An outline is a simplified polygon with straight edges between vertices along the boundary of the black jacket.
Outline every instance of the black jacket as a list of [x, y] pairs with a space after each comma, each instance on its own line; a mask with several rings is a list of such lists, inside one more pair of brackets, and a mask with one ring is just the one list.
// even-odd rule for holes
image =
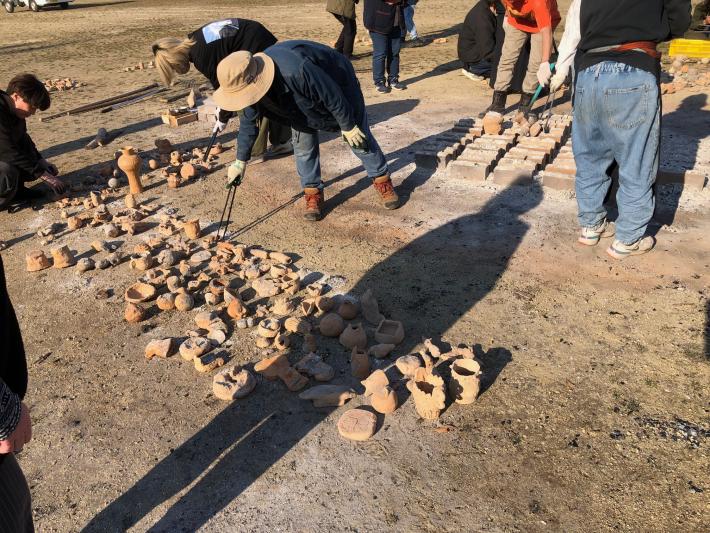
[[28, 133], [25, 119], [17, 117], [8, 94], [0, 89], [0, 160], [19, 168], [22, 173], [36, 177], [44, 170], [38, 164], [42, 157]]
[[460, 32], [458, 42], [458, 57], [464, 64], [471, 63], [478, 63], [485, 60], [492, 62], [496, 44], [496, 15], [492, 13], [486, 0], [480, 0], [467, 14]]
[[352, 64], [346, 57], [329, 47], [311, 41], [296, 40], [281, 42], [266, 49], [265, 53], [273, 60], [276, 67], [274, 81], [268, 92], [256, 105], [244, 108], [238, 133], [237, 159], [247, 161], [258, 133], [259, 118], [265, 116], [281, 124], [289, 126], [298, 131], [311, 133], [320, 130], [336, 132], [350, 130], [357, 124], [361, 124], [365, 109], [364, 99]]
[[682, 36], [689, 27], [691, 4], [690, 0], [595, 0], [581, 2], [580, 23], [581, 37], [576, 58], [577, 71], [587, 68], [603, 61], [616, 61], [660, 75], [660, 61], [642, 52], [612, 52], [592, 53], [587, 51], [597, 48], [639, 41], [652, 41], [658, 43]]
[[[0, 440], [6, 439], [19, 423], [20, 403], [26, 392], [28, 379], [24, 348], [18, 323], [7, 291], [3, 263], [0, 256]], [[4, 457], [0, 454], [0, 461]]]
[[380, 0], [364, 0], [363, 21], [365, 28], [373, 32], [387, 35], [395, 28], [405, 29], [403, 11], [403, 7], [407, 5], [406, 0], [392, 0], [388, 1]]

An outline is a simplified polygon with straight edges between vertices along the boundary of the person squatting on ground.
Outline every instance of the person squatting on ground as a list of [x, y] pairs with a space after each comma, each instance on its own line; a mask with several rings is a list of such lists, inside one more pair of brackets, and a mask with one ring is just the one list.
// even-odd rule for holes
[[306, 202], [305, 219], [320, 220], [323, 201], [323, 184], [321, 178], [318, 131], [341, 132], [355, 155], [359, 158], [386, 208], [395, 210], [399, 205], [399, 199], [393, 188], [386, 159], [370, 130], [363, 96], [351, 62], [334, 50], [315, 42], [296, 40], [276, 44], [259, 53], [238, 52], [230, 55], [219, 64], [217, 72], [221, 87], [212, 95], [215, 101], [223, 110], [244, 110], [238, 135], [237, 157], [228, 170], [228, 185], [243, 179], [246, 162], [257, 134], [256, 125], [259, 119], [264, 116], [291, 127], [297, 171], [303, 188]]
[[[690, 25], [691, 0], [648, 0], [641, 2], [634, 0], [574, 0], [567, 16], [565, 30], [559, 52], [558, 67], [550, 82], [552, 92], [564, 83], [574, 58], [576, 74], [574, 97], [572, 142], [577, 171], [575, 183], [581, 232], [579, 242], [586, 245], [596, 245], [602, 237], [617, 236], [607, 250], [612, 258], [621, 259], [650, 251], [654, 245], [654, 238], [645, 234], [655, 206], [653, 187], [659, 166], [661, 105], [660, 94], [660, 54], [656, 49], [658, 43], [683, 35]], [[615, 226], [607, 221], [604, 201], [612, 181], [607, 171], [615, 160], [618, 166], [619, 187], [616, 197], [618, 216]]]
[[332, 14], [343, 26], [340, 34], [334, 46], [335, 49], [349, 59], [352, 59], [353, 49], [357, 30], [355, 6], [360, 0], [328, 0], [326, 6], [326, 11]]
[[44, 159], [27, 132], [26, 119], [34, 114], [38, 110], [44, 111], [50, 107], [50, 96], [43, 83], [31, 74], [20, 74], [11, 79], [5, 92], [0, 90], [0, 209], [7, 207], [16, 201], [24, 201], [41, 198], [44, 193], [26, 188], [25, 183], [39, 179], [43, 181], [57, 194], [63, 194], [66, 188], [59, 176], [58, 168]]
[[14, 454], [20, 452], [33, 436], [29, 411], [23, 400], [28, 385], [27, 365], [20, 329], [7, 291], [3, 263], [0, 256], [0, 347], [0, 424], [0, 532], [27, 533], [34, 531], [32, 516], [31, 497], [27, 482]]
[[389, 93], [391, 89], [402, 90], [406, 89], [406, 85], [399, 81], [401, 39], [404, 26], [403, 8], [406, 4], [406, 0], [365, 0], [363, 20], [365, 26], [369, 31], [373, 46], [373, 80], [379, 93]]
[[548, 79], [551, 73], [550, 60], [553, 47], [553, 31], [561, 21], [556, 0], [502, 0], [506, 10], [504, 25], [505, 36], [500, 60], [498, 66], [492, 102], [488, 112], [503, 114], [505, 110], [507, 94], [512, 82], [514, 69], [519, 56], [528, 39], [531, 39], [530, 56], [526, 75], [523, 82], [523, 90], [518, 109], [525, 117], [529, 114], [534, 92], [541, 80]]
[[[259, 22], [246, 19], [231, 18], [208, 23], [189, 34], [187, 38], [166, 37], [155, 42], [152, 47], [156, 65], [163, 81], [167, 85], [172, 84], [176, 74], [187, 74], [191, 64], [210, 81], [214, 88], [218, 89], [217, 67], [220, 61], [232, 53], [239, 51], [260, 52], [277, 42], [276, 37]], [[259, 125], [259, 133], [253, 148], [250, 164], [262, 163], [267, 158], [291, 153], [293, 149], [290, 139], [290, 129], [278, 123], [272, 123], [265, 117]], [[233, 114], [219, 109], [215, 130], [222, 133]], [[267, 151], [267, 137], [272, 147]]]
[[475, 80], [482, 80], [490, 77], [496, 46], [496, 35], [497, 15], [496, 6], [501, 3], [497, 0], [478, 0], [465, 17], [459, 36], [457, 49], [459, 60], [465, 65], [461, 72], [468, 77]]

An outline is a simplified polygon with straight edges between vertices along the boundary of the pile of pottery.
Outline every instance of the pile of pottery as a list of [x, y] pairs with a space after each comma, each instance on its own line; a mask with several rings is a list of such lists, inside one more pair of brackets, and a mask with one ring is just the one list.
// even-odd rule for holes
[[157, 157], [148, 160], [148, 165], [151, 170], [160, 169], [161, 176], [165, 178], [169, 188], [177, 188], [195, 178], [202, 172], [208, 172], [215, 166], [217, 157], [223, 150], [221, 143], [216, 143], [210, 151], [207, 161], [203, 161], [206, 149], [196, 147], [189, 151], [184, 152], [177, 149], [166, 139], [157, 139], [155, 143], [157, 150]]
[[666, 72], [674, 78], [671, 82], [661, 83], [661, 94], [672, 94], [678, 91], [691, 87], [706, 87], [710, 86], [710, 70], [708, 70], [708, 64], [710, 64], [710, 58], [697, 59], [680, 56], [670, 58], [671, 62], [670, 66]]
[[70, 78], [64, 78], [62, 79], [44, 79], [44, 85], [48, 92], [65, 91], [86, 85]]
[[152, 60], [147, 62], [140, 61], [136, 64], [132, 66], [124, 67], [123, 70], [125, 72], [130, 72], [143, 70], [148, 69], [154, 69], [155, 65]]

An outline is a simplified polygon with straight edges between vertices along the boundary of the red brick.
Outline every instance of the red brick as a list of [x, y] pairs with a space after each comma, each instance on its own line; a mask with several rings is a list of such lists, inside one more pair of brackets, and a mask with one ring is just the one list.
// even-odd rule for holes
[[570, 177], [569, 175], [555, 173], [545, 170], [542, 174], [542, 185], [554, 189], [575, 191], [575, 182], [574, 177]]
[[547, 166], [545, 170], [555, 173], [560, 174], [575, 176], [576, 174], [576, 167], [564, 166], [560, 164], [559, 165], [557, 160]]

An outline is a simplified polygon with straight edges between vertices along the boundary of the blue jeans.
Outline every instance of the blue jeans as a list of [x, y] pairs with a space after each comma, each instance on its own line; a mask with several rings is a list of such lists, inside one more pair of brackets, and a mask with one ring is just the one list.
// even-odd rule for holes
[[616, 196], [619, 214], [616, 223], [616, 238], [624, 244], [631, 244], [643, 237], [653, 213], [655, 204], [652, 187], [655, 181], [659, 164], [660, 106], [658, 83], [653, 74], [621, 63], [606, 61], [579, 72], [575, 89], [573, 134], [573, 150], [577, 167], [576, 190], [579, 224], [584, 227], [593, 227], [602, 222], [607, 215], [603, 202], [611, 184], [611, 177], [606, 172], [615, 160], [619, 168], [619, 189]]
[[[321, 174], [319, 151], [319, 139], [318, 132], [312, 133], [303, 132], [292, 129], [292, 139], [297, 170], [303, 188], [316, 188], [323, 189]], [[359, 128], [365, 133], [369, 145], [367, 151], [361, 149], [351, 148], [353, 153], [360, 159], [369, 177], [373, 179], [389, 173], [387, 162], [383, 153], [369, 128], [367, 113], [365, 112]]]
[[[399, 56], [401, 45], [401, 31], [399, 27], [395, 27], [388, 35], [372, 32], [370, 34], [373, 44], [373, 77], [375, 84], [384, 84], [386, 80], [391, 84], [399, 80]], [[385, 77], [385, 69], [388, 73], [388, 78]]]
[[418, 35], [414, 19], [415, 5], [408, 5], [403, 9], [403, 13], [405, 22], [407, 36], [411, 39], [417, 39]]

